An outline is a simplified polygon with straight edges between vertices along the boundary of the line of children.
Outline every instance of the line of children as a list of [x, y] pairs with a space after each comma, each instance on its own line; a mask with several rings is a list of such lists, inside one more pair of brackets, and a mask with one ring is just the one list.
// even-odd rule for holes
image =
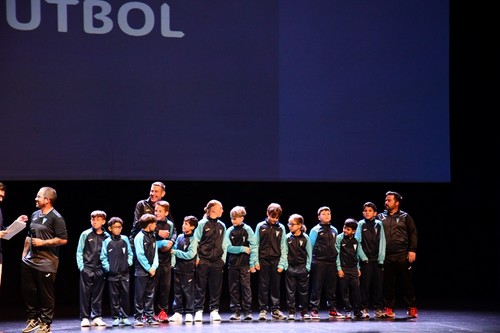
[[[243, 222], [246, 212], [243, 206], [235, 206], [230, 213], [232, 225], [228, 230], [220, 219], [223, 211], [222, 203], [212, 199], [205, 208], [205, 215], [200, 222], [193, 216], [185, 216], [182, 228], [183, 233], [177, 238], [175, 227], [168, 219], [169, 205], [165, 200], [155, 203], [155, 215], [145, 214], [138, 220], [141, 230], [134, 239], [135, 255], [134, 326], [157, 325], [162, 321], [179, 322], [185, 314], [185, 322], [202, 321], [205, 298], [208, 288], [210, 320], [220, 321], [219, 306], [226, 255], [228, 260], [228, 279], [231, 315], [230, 320], [252, 319], [252, 298], [250, 274], [258, 271], [258, 288], [259, 320], [267, 320], [267, 312], [271, 311], [272, 319], [283, 320], [288, 318], [280, 311], [280, 282], [284, 275], [289, 320], [295, 320], [298, 311], [302, 319], [319, 319], [320, 297], [324, 293], [330, 318], [349, 319], [353, 310], [355, 318], [369, 318], [368, 307], [373, 307], [376, 318], [383, 318], [382, 289], [385, 237], [382, 222], [376, 219], [377, 209], [370, 201], [363, 205], [364, 220], [346, 219], [341, 235], [331, 223], [331, 209], [325, 206], [318, 208], [318, 223], [307, 235], [302, 215], [294, 214], [289, 217], [288, 224], [290, 232], [286, 235], [284, 226], [279, 221], [282, 214], [282, 207], [274, 202], [268, 206], [266, 219], [258, 223], [254, 231]], [[101, 306], [105, 272], [109, 277], [110, 303], [114, 326], [132, 324], [128, 321], [129, 305], [129, 268], [133, 261], [134, 255], [128, 238], [121, 234], [124, 221], [114, 216], [107, 225], [111, 236], [103, 229], [107, 215], [100, 210], [91, 213], [92, 228], [82, 232], [77, 251], [77, 264], [81, 272], [80, 295], [80, 314], [82, 327], [103, 326]], [[172, 317], [168, 320], [168, 294], [171, 279], [168, 273], [174, 267], [174, 300]], [[345, 314], [337, 311], [336, 290], [338, 282]], [[164, 278], [158, 278], [160, 263], [159, 257], [163, 255], [165, 263]], [[165, 313], [163, 319], [154, 314], [156, 298], [159, 314]]]

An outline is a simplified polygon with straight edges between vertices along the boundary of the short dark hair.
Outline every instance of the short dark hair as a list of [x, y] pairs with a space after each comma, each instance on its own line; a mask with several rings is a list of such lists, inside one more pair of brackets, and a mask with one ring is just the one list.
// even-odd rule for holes
[[190, 225], [196, 228], [198, 225], [198, 220], [195, 216], [191, 215], [184, 217], [184, 222], [188, 222]]
[[355, 231], [356, 230], [358, 226], [358, 222], [354, 219], [353, 218], [349, 218], [345, 220], [344, 226], [350, 228]]
[[369, 207], [373, 209], [376, 213], [378, 211], [376, 205], [372, 202], [366, 202], [365, 204], [364, 202], [363, 208]]
[[118, 217], [112, 217], [108, 222], [108, 227], [112, 227], [113, 225], [118, 223], [119, 224], [123, 225], [123, 223], [124, 223], [122, 219]]
[[141, 228], [142, 229], [146, 228], [149, 224], [158, 222], [155, 216], [155, 215], [146, 213], [148, 214], [146, 214], [142, 215], [138, 222]]
[[393, 195], [395, 199], [397, 202], [401, 202], [403, 198], [398, 192], [392, 191], [388, 191], [387, 193], [386, 191], [386, 196], [389, 195]]

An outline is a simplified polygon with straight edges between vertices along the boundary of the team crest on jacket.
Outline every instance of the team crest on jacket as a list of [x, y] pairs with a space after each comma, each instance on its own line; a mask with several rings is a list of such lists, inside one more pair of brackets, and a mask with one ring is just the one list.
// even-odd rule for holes
[[124, 247], [122, 247], [122, 253], [125, 254], [126, 252], [126, 248]]

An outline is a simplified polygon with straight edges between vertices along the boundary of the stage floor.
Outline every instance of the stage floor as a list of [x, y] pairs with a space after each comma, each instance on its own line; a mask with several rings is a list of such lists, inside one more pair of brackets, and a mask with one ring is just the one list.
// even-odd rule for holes
[[[127, 327], [122, 326], [116, 327], [111, 326], [111, 318], [107, 317], [103, 318], [110, 326], [102, 327], [81, 328], [79, 318], [56, 317], [52, 325], [52, 332], [69, 332], [108, 331], [113, 330], [123, 332], [129, 330], [139, 330], [144, 333], [151, 333], [163, 329], [183, 333], [242, 333], [242, 331], [264, 333], [313, 333], [333, 331], [338, 332], [372, 333], [391, 332], [403, 333], [408, 332], [463, 332], [486, 333], [500, 333], [500, 312], [484, 312], [427, 310], [419, 310], [419, 319], [408, 319], [404, 317], [397, 317], [393, 319], [368, 319], [358, 320], [328, 319], [328, 312], [320, 312], [321, 320], [297, 321], [278, 321], [274, 320], [260, 321], [256, 319], [249, 321], [229, 321], [230, 313], [221, 313], [222, 322], [210, 322], [209, 313], [204, 313], [204, 322], [187, 324], [183, 323], [163, 323], [159, 326]], [[20, 333], [25, 324], [25, 320], [0, 321], [0, 333]], [[405, 311], [396, 311], [396, 315], [404, 316]], [[258, 312], [252, 315], [257, 318]]]

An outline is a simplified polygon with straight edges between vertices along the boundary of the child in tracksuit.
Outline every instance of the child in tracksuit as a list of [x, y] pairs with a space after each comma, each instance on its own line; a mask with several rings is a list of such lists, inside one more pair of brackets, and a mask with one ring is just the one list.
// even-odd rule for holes
[[135, 268], [135, 278], [134, 282], [135, 286], [134, 295], [134, 318], [135, 316], [134, 326], [144, 326], [143, 318], [147, 324], [152, 325], [159, 325], [159, 323], [154, 317], [154, 287], [156, 270], [158, 267], [158, 247], [167, 246], [167, 241], [159, 241], [157, 245], [155, 232], [156, 228], [157, 220], [155, 216], [151, 214], [144, 214], [139, 220], [141, 231], [134, 237], [134, 246], [136, 255]]
[[[309, 292], [309, 273], [311, 266], [312, 251], [309, 237], [305, 232], [306, 228], [304, 224], [304, 218], [298, 214], [294, 214], [289, 217], [288, 224], [290, 232], [286, 235], [288, 247], [288, 266], [285, 275], [285, 280], [287, 295], [287, 303], [289, 315], [288, 320], [296, 320], [296, 310], [300, 311], [302, 319], [311, 319], [308, 312]], [[298, 308], [296, 305], [296, 300], [298, 300]]]
[[328, 206], [323, 206], [318, 209], [318, 217], [319, 223], [311, 229], [309, 234], [312, 250], [312, 259], [310, 280], [311, 288], [310, 299], [311, 319], [319, 320], [319, 311], [322, 292], [326, 299], [326, 305], [329, 311], [329, 318], [336, 318], [338, 315], [336, 305], [337, 277], [337, 273], [336, 262], [338, 254], [336, 247], [336, 239], [338, 232], [336, 228], [331, 224], [331, 210]]
[[158, 313], [156, 319], [161, 322], [166, 322], [168, 319], [169, 299], [172, 279], [171, 274], [171, 255], [170, 251], [177, 237], [177, 233], [172, 221], [168, 220], [170, 205], [167, 201], [162, 200], [155, 202], [155, 215], [157, 219], [156, 234], [156, 238], [158, 241], [165, 240], [169, 243], [164, 247], [158, 248], [159, 265], [155, 275], [155, 307]]
[[185, 323], [193, 322], [195, 281], [196, 259], [198, 244], [196, 238], [192, 237], [195, 230], [198, 224], [198, 219], [193, 216], [185, 216], [182, 227], [182, 233], [177, 237], [175, 245], [171, 251], [172, 255], [172, 264], [174, 272], [174, 292], [173, 309], [174, 313], [169, 319], [170, 322], [175, 322], [182, 321], [182, 313], [185, 313]]
[[255, 271], [255, 267], [256, 251], [254, 231], [247, 225], [243, 221], [246, 214], [245, 208], [241, 206], [235, 206], [230, 213], [232, 226], [227, 229], [226, 234], [226, 240], [228, 244], [227, 254], [228, 272], [228, 281], [230, 301], [230, 307], [232, 314], [229, 320], [240, 320], [242, 311], [244, 320], [252, 320], [251, 308], [252, 302], [251, 280], [250, 273]]
[[219, 308], [223, 282], [223, 271], [225, 264], [227, 253], [227, 245], [225, 236], [226, 228], [225, 224], [218, 219], [222, 216], [223, 208], [221, 202], [217, 200], [210, 200], [204, 209], [205, 215], [199, 222], [197, 227], [194, 232], [194, 236], [198, 243], [198, 260], [195, 277], [196, 281], [195, 294], [195, 322], [201, 322], [203, 318], [203, 311], [207, 289], [208, 287], [210, 298], [209, 302], [210, 318], [213, 321], [221, 321], [221, 317], [219, 313]]
[[102, 267], [107, 274], [109, 297], [111, 311], [111, 315], [113, 319], [112, 325], [117, 326], [121, 325], [130, 326], [131, 324], [128, 318], [130, 310], [130, 298], [129, 294], [130, 276], [130, 271], [129, 267], [133, 265], [133, 252], [128, 237], [121, 234], [123, 227], [123, 220], [118, 217], [113, 217], [108, 221], [108, 226], [111, 236], [105, 239], [102, 246], [101, 257]]
[[362, 312], [363, 318], [369, 318], [369, 305], [373, 306], [375, 318], [382, 318], [384, 314], [383, 291], [383, 266], [385, 258], [385, 253], [386, 243], [383, 222], [377, 219], [377, 208], [373, 202], [366, 202], [363, 206], [363, 215], [364, 219], [360, 220], [355, 235], [359, 240], [364, 253], [368, 258], [368, 263], [360, 262], [360, 268], [361, 274], [360, 278], [361, 300]]
[[278, 320], [285, 320], [286, 316], [280, 311], [280, 300], [281, 274], [287, 266], [287, 251], [286, 234], [285, 227], [279, 221], [282, 211], [281, 205], [272, 202], [267, 209], [267, 216], [265, 220], [257, 224], [255, 233], [258, 250], [258, 254], [255, 267], [259, 271], [258, 286], [258, 299], [260, 311], [259, 316], [259, 320], [267, 320], [267, 312], [269, 309], [272, 313], [272, 318]]
[[339, 291], [342, 298], [345, 312], [344, 319], [351, 319], [351, 312], [354, 311], [354, 316], [357, 320], [362, 318], [361, 307], [361, 299], [359, 285], [359, 277], [360, 273], [359, 266], [359, 259], [368, 263], [368, 259], [363, 252], [358, 240], [354, 235], [359, 225], [355, 219], [349, 218], [345, 220], [342, 233], [337, 236], [336, 247], [338, 252], [337, 263], [337, 269], [339, 280]]
[[102, 267], [100, 257], [103, 241], [110, 236], [103, 227], [106, 222], [106, 214], [104, 211], [96, 210], [91, 213], [91, 228], [86, 230], [81, 233], [77, 247], [76, 256], [77, 265], [80, 272], [80, 285], [79, 289], [80, 297], [80, 311], [81, 327], [98, 326], [106, 326], [106, 324], [102, 319], [102, 304], [105, 282], [105, 273]]

